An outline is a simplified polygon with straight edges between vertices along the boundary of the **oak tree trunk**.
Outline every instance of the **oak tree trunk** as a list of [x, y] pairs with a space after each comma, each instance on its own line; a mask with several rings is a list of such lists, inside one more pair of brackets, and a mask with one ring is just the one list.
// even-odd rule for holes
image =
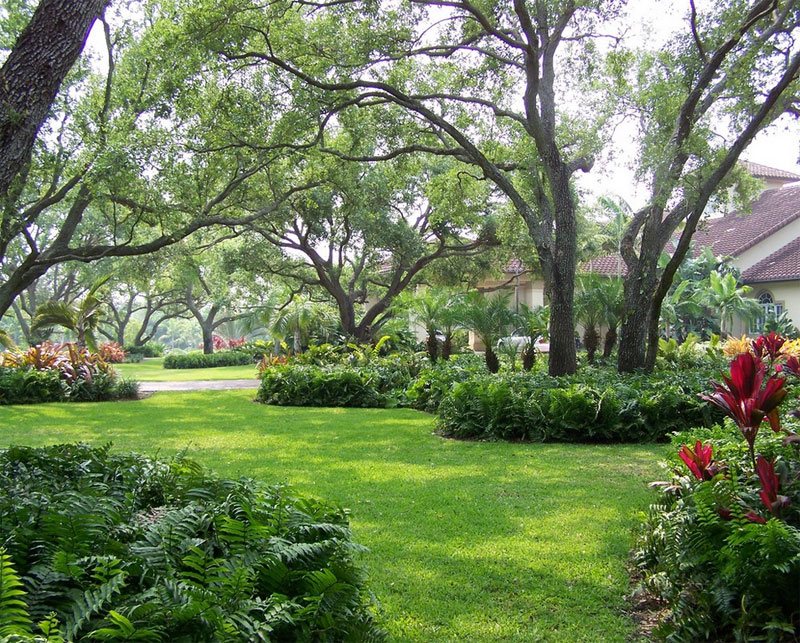
[[5, 197], [12, 182], [28, 161], [37, 134], [49, 111], [63, 80], [81, 53], [92, 25], [111, 0], [41, 0], [30, 22], [18, 37], [10, 54], [0, 70], [0, 198]]

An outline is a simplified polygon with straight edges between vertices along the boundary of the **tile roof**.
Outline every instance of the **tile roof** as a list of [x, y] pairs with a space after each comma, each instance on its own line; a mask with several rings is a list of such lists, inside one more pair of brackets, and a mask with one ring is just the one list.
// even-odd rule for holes
[[609, 276], [615, 276], [619, 275], [624, 276], [627, 274], [627, 267], [622, 257], [618, 254], [612, 254], [595, 258], [581, 264], [580, 271], [586, 273], [594, 273]]
[[746, 283], [754, 283], [793, 280], [800, 279], [800, 238], [796, 238], [775, 252], [746, 270], [742, 274], [742, 280]]
[[765, 179], [787, 179], [795, 181], [800, 181], [800, 175], [791, 172], [748, 161], [741, 160], [740, 163], [753, 177]]
[[777, 232], [782, 228], [800, 217], [800, 186], [778, 188], [765, 191], [754, 201], [750, 212], [733, 212], [720, 218], [708, 219], [694, 235], [694, 244], [697, 253], [705, 247], [710, 247], [715, 255], [728, 256], [736, 256]]

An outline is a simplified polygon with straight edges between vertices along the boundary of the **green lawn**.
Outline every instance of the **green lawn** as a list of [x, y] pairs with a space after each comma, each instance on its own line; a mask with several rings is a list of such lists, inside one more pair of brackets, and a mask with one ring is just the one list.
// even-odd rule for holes
[[433, 418], [411, 410], [296, 409], [261, 406], [252, 402], [252, 391], [157, 394], [140, 402], [0, 407], [0, 446], [16, 443], [39, 445], [60, 441], [115, 442], [116, 448], [168, 455], [188, 446], [192, 456], [226, 476], [248, 475], [268, 481], [288, 481], [300, 490], [337, 501], [352, 509], [352, 523], [357, 539], [372, 550], [366, 559], [371, 571], [371, 586], [382, 604], [382, 620], [394, 641], [624, 641], [632, 635], [632, 624], [623, 615], [625, 593], [629, 591], [626, 564], [636, 514], [645, 508], [651, 496], [645, 484], [656, 477], [661, 446], [593, 446], [455, 442], [432, 435]]
[[149, 358], [137, 363], [115, 364], [114, 368], [125, 378], [131, 378], [141, 381], [187, 381], [210, 380], [255, 379], [257, 375], [256, 365], [233, 366], [191, 369], [163, 369], [163, 358]]

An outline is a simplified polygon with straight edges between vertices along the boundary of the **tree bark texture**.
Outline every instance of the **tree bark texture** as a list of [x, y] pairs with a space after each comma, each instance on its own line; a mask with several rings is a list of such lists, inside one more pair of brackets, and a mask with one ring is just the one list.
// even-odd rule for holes
[[0, 197], [5, 197], [12, 182], [28, 161], [37, 134], [46, 117], [64, 79], [80, 55], [92, 25], [111, 0], [41, 0], [30, 22], [19, 36], [8, 58], [0, 71]]

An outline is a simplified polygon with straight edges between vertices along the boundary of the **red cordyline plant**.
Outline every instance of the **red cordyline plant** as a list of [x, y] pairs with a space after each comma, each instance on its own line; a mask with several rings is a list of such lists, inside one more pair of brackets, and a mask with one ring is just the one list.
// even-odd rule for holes
[[701, 395], [702, 398], [719, 407], [736, 423], [747, 443], [754, 469], [756, 465], [754, 446], [759, 428], [763, 421], [768, 420], [774, 432], [780, 431], [780, 421], [777, 408], [786, 396], [783, 377], [772, 375], [766, 378], [766, 367], [762, 360], [750, 353], [743, 353], [736, 356], [730, 366], [730, 377], [723, 375], [724, 384], [713, 383], [714, 391], [708, 395]]
[[771, 365], [783, 357], [782, 348], [786, 341], [785, 337], [778, 335], [775, 331], [771, 331], [768, 335], [762, 335], [752, 342], [753, 351], [756, 357], [761, 360], [768, 359]]
[[692, 450], [688, 445], [683, 445], [679, 452], [679, 456], [684, 462], [695, 477], [699, 480], [710, 480], [721, 470], [713, 460], [713, 447], [710, 445], [704, 445], [698, 440]]
[[780, 481], [774, 470], [774, 461], [767, 460], [763, 456], [758, 455], [756, 469], [762, 488], [759, 495], [765, 507], [774, 515], [779, 516], [780, 510], [792, 504], [787, 496], [779, 495], [780, 485]]

